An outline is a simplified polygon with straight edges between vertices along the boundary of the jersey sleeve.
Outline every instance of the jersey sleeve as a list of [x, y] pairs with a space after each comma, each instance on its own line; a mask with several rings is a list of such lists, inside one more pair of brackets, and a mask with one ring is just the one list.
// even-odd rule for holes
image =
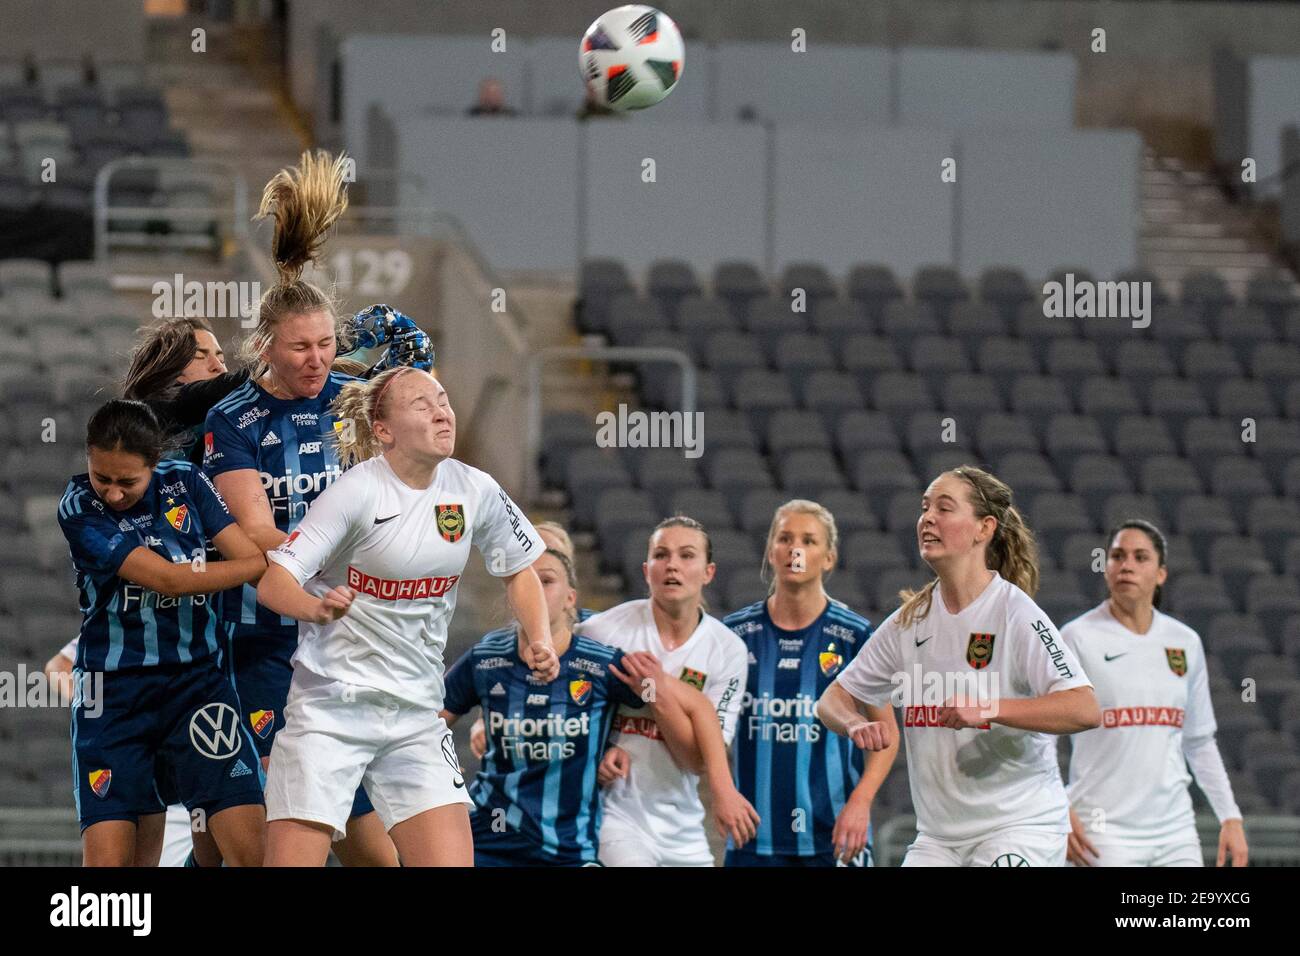
[[210, 540], [235, 521], [224, 501], [209, 478], [203, 471], [196, 467], [192, 469], [187, 477], [187, 486], [198, 511], [204, 533]]
[[1213, 736], [1217, 730], [1217, 724], [1213, 711], [1208, 680], [1208, 672], [1203, 647], [1198, 638], [1192, 653], [1188, 655], [1188, 677], [1189, 683], [1186, 708], [1183, 727], [1184, 738], [1191, 740]]
[[237, 428], [225, 415], [214, 409], [208, 413], [204, 423], [205, 436], [203, 469], [211, 478], [230, 471], [244, 469], [258, 469], [257, 459], [258, 449], [250, 434]]
[[531, 565], [544, 550], [543, 542], [527, 518], [495, 481], [488, 479], [481, 498], [473, 532], [473, 542], [483, 556], [488, 572], [497, 577], [508, 577]]
[[465, 652], [447, 672], [444, 679], [445, 686], [444, 709], [456, 715], [462, 715], [469, 712], [479, 702], [473, 680], [473, 649]]
[[1027, 682], [1032, 694], [1037, 697], [1064, 690], [1092, 686], [1073, 649], [1061, 636], [1046, 613], [1030, 599], [1022, 594], [1023, 600], [1013, 601], [1008, 614], [1008, 635], [1014, 668]]
[[707, 683], [705, 693], [715, 707], [725, 743], [729, 746], [734, 738], [740, 714], [748, 674], [747, 649], [743, 642], [727, 629], [733, 640], [726, 643], [721, 670], [714, 680]]
[[[620, 680], [607, 665], [606, 675], [610, 698], [616, 703], [632, 708], [640, 708], [645, 704], [637, 692]], [[614, 649], [610, 665], [625, 673], [626, 672], [623, 661], [624, 655], [621, 650]]]
[[169, 398], [152, 400], [148, 402], [161, 420], [169, 420], [178, 428], [190, 428], [203, 423], [212, 407], [249, 379], [249, 374], [246, 369], [233, 372], [227, 372], [210, 379], [182, 384]]
[[127, 556], [138, 547], [143, 547], [135, 531], [123, 532], [109, 516], [90, 510], [73, 512], [66, 502], [60, 509], [58, 520], [69, 546], [72, 557], [78, 569], [97, 574], [116, 575]]
[[856, 700], [872, 706], [881, 706], [887, 703], [896, 686], [895, 676], [903, 671], [898, 652], [899, 632], [892, 616], [876, 628], [835, 681]]
[[352, 532], [361, 529], [364, 521], [370, 520], [373, 507], [370, 495], [366, 493], [366, 475], [351, 471], [327, 487], [312, 503], [307, 513], [280, 547], [266, 553], [268, 560], [280, 565], [290, 572], [301, 585], [320, 572], [345, 543]]

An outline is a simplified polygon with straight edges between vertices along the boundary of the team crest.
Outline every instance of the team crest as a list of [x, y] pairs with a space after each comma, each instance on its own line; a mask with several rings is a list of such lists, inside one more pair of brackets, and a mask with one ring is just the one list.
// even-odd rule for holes
[[586, 703], [591, 695], [592, 685], [591, 681], [584, 679], [576, 679], [569, 682], [569, 690], [571, 698], [575, 704], [582, 705]]
[[[188, 506], [183, 504], [174, 507], [164, 512], [164, 516], [168, 523], [176, 530], [181, 533], [185, 533], [189, 531], [188, 512]], [[175, 500], [169, 497], [167, 500], [168, 504], [172, 504]]]
[[679, 677], [679, 679], [703, 692], [707, 675], [703, 672], [684, 667]]
[[843, 662], [843, 656], [836, 651], [833, 641], [825, 651], [819, 654], [819, 663], [821, 671], [825, 677], [830, 677], [839, 670]]
[[274, 711], [270, 710], [258, 710], [250, 713], [249, 718], [253, 731], [261, 738], [265, 739], [270, 733], [273, 728], [274, 722]]
[[1170, 669], [1176, 676], [1182, 677], [1186, 675], [1187, 665], [1185, 649], [1181, 648], [1166, 648], [1167, 661]]
[[436, 505], [436, 522], [440, 535], [448, 542], [455, 543], [463, 536], [465, 528], [464, 508], [459, 504]]
[[102, 769], [93, 771], [88, 774], [88, 781], [92, 790], [97, 797], [104, 798], [107, 796], [111, 783], [111, 769]]
[[987, 633], [972, 633], [969, 639], [966, 654], [967, 660], [970, 666], [975, 669], [983, 669], [988, 665], [991, 659], [996, 635]]

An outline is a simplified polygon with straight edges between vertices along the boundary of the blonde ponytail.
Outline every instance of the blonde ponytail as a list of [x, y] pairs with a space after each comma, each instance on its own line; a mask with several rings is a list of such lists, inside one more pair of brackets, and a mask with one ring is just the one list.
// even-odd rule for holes
[[343, 154], [333, 157], [323, 151], [303, 153], [298, 166], [280, 170], [265, 186], [256, 219], [272, 218], [274, 224], [272, 254], [278, 276], [278, 282], [263, 294], [259, 303], [257, 326], [241, 346], [241, 355], [256, 380], [266, 371], [265, 352], [272, 342], [277, 325], [287, 316], [325, 310], [333, 319], [341, 351], [349, 348], [345, 326], [340, 320], [334, 295], [303, 279], [302, 274], [307, 264], [318, 261], [329, 229], [338, 221], [348, 206], [345, 177], [351, 161]]
[[[991, 473], [974, 466], [963, 465], [946, 472], [966, 481], [971, 490], [968, 497], [977, 518], [995, 517], [996, 523], [992, 537], [986, 546], [985, 565], [1032, 597], [1037, 593], [1039, 583], [1038, 550], [1034, 536], [1013, 502], [1013, 493], [1010, 487]], [[927, 616], [931, 608], [937, 578], [918, 590], [903, 590], [898, 593], [903, 602], [899, 610], [898, 624], [903, 628]]]

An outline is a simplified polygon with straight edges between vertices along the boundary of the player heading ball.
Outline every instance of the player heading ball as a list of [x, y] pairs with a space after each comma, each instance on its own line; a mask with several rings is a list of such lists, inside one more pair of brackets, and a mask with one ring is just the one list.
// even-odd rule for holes
[[985, 669], [997, 677], [999, 699], [979, 702], [953, 696], [937, 707], [909, 706], [903, 708], [910, 784], [919, 832], [902, 865], [1064, 865], [1069, 827], [1068, 806], [1051, 736], [1095, 728], [1102, 719], [1090, 681], [1046, 614], [1031, 600], [1039, 582], [1035, 539], [1013, 504], [1012, 489], [990, 473], [964, 465], [937, 476], [923, 494], [916, 532], [920, 557], [938, 576], [917, 592], [902, 591], [903, 605], [888, 617], [818, 702], [817, 715], [834, 732], [849, 736], [866, 749], [880, 749], [879, 723], [866, 720], [859, 707], [883, 704], [899, 688], [914, 701], [924, 699], [923, 679], [928, 672], [954, 676]]

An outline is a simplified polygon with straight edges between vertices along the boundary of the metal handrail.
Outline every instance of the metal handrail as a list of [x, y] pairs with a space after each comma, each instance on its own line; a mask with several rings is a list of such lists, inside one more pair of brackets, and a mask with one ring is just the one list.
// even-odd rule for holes
[[681, 394], [681, 411], [685, 417], [694, 413], [697, 393], [697, 372], [689, 355], [682, 350], [659, 347], [603, 346], [553, 346], [540, 349], [529, 359], [528, 370], [527, 459], [528, 499], [535, 500], [540, 484], [537, 461], [540, 450], [542, 426], [542, 366], [548, 362], [585, 359], [609, 362], [624, 362], [641, 363], [668, 362], [678, 365], [682, 371]]
[[[96, 260], [103, 260], [108, 254], [109, 222], [114, 219], [138, 218], [146, 216], [153, 219], [184, 221], [218, 218], [229, 211], [232, 215], [232, 233], [242, 241], [248, 237], [248, 186], [241, 172], [224, 161], [202, 158], [156, 157], [132, 156], [109, 161], [96, 173], [94, 188], [94, 244]], [[232, 205], [203, 209], [169, 209], [165, 207], [109, 207], [109, 182], [114, 173], [126, 168], [146, 168], [160, 171], [177, 170], [184, 172], [214, 171], [228, 177], [232, 185]]]

